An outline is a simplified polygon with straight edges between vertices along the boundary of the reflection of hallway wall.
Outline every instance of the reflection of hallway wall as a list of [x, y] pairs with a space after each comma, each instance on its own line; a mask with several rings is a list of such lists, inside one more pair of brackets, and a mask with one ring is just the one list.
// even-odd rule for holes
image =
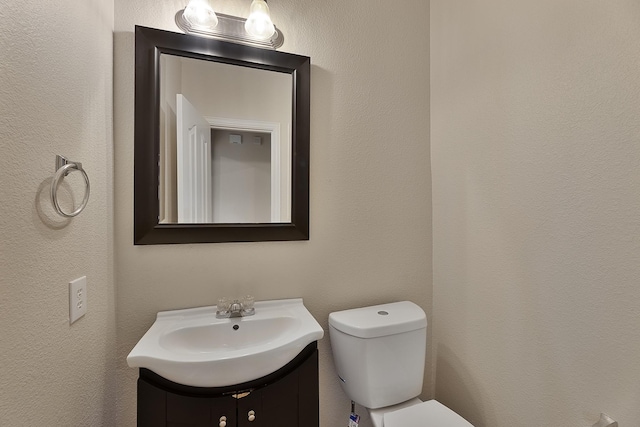
[[181, 61], [181, 91], [200, 112], [203, 116], [220, 117], [244, 120], [261, 121], [280, 123], [283, 130], [290, 126], [291, 119], [292, 97], [292, 76], [288, 74], [220, 63], [184, 58]]
[[[213, 200], [214, 222], [219, 223], [265, 223], [271, 221], [271, 151], [270, 134], [266, 133], [242, 132], [222, 130], [212, 130], [213, 154]], [[241, 135], [243, 144], [231, 144], [228, 137], [231, 133]], [[260, 136], [262, 140], [262, 145], [253, 144], [250, 138], [254, 136]]]
[[159, 174], [160, 178], [159, 185], [159, 221], [168, 223], [177, 222], [178, 218], [177, 195], [177, 115], [176, 95], [181, 92], [182, 70], [181, 63], [172, 56], [166, 55], [160, 56], [162, 74], [160, 74], [161, 84], [159, 107], [160, 115], [160, 149]]

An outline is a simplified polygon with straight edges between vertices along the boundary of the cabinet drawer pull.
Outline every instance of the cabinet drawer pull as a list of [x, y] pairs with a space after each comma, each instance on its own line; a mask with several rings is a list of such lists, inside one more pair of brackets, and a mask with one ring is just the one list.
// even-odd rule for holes
[[248, 412], [248, 421], [252, 422], [253, 421], [255, 420], [256, 416], [255, 417], [255, 412], [252, 410]]
[[219, 420], [219, 427], [226, 427], [227, 423], [226, 424], [227, 419], [226, 416], [221, 416]]

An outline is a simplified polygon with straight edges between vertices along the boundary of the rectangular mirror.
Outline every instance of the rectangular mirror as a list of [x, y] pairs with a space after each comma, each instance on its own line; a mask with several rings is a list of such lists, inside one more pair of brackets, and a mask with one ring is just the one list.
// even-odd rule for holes
[[309, 58], [301, 56], [143, 27], [136, 27], [136, 51], [134, 243], [139, 244], [188, 243], [282, 240], [308, 240], [309, 204]]

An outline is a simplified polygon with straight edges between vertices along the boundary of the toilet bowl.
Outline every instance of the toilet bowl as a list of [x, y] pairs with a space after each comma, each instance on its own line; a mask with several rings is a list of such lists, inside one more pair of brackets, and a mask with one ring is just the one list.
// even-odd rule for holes
[[329, 315], [329, 330], [335, 366], [342, 387], [348, 397], [368, 410], [374, 427], [473, 427], [470, 423], [450, 409], [435, 400], [423, 402], [417, 398], [422, 389], [426, 350], [426, 315], [420, 307], [410, 301], [404, 301], [335, 312]]

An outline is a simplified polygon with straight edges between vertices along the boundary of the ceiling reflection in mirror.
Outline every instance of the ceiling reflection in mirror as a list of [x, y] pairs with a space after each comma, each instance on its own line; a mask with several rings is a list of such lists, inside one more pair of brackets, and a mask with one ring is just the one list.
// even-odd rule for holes
[[291, 130], [292, 126], [292, 91], [293, 79], [291, 74], [161, 53], [160, 57], [159, 138], [158, 222], [166, 224], [213, 223], [291, 223], [292, 186], [291, 182], [292, 156]]

